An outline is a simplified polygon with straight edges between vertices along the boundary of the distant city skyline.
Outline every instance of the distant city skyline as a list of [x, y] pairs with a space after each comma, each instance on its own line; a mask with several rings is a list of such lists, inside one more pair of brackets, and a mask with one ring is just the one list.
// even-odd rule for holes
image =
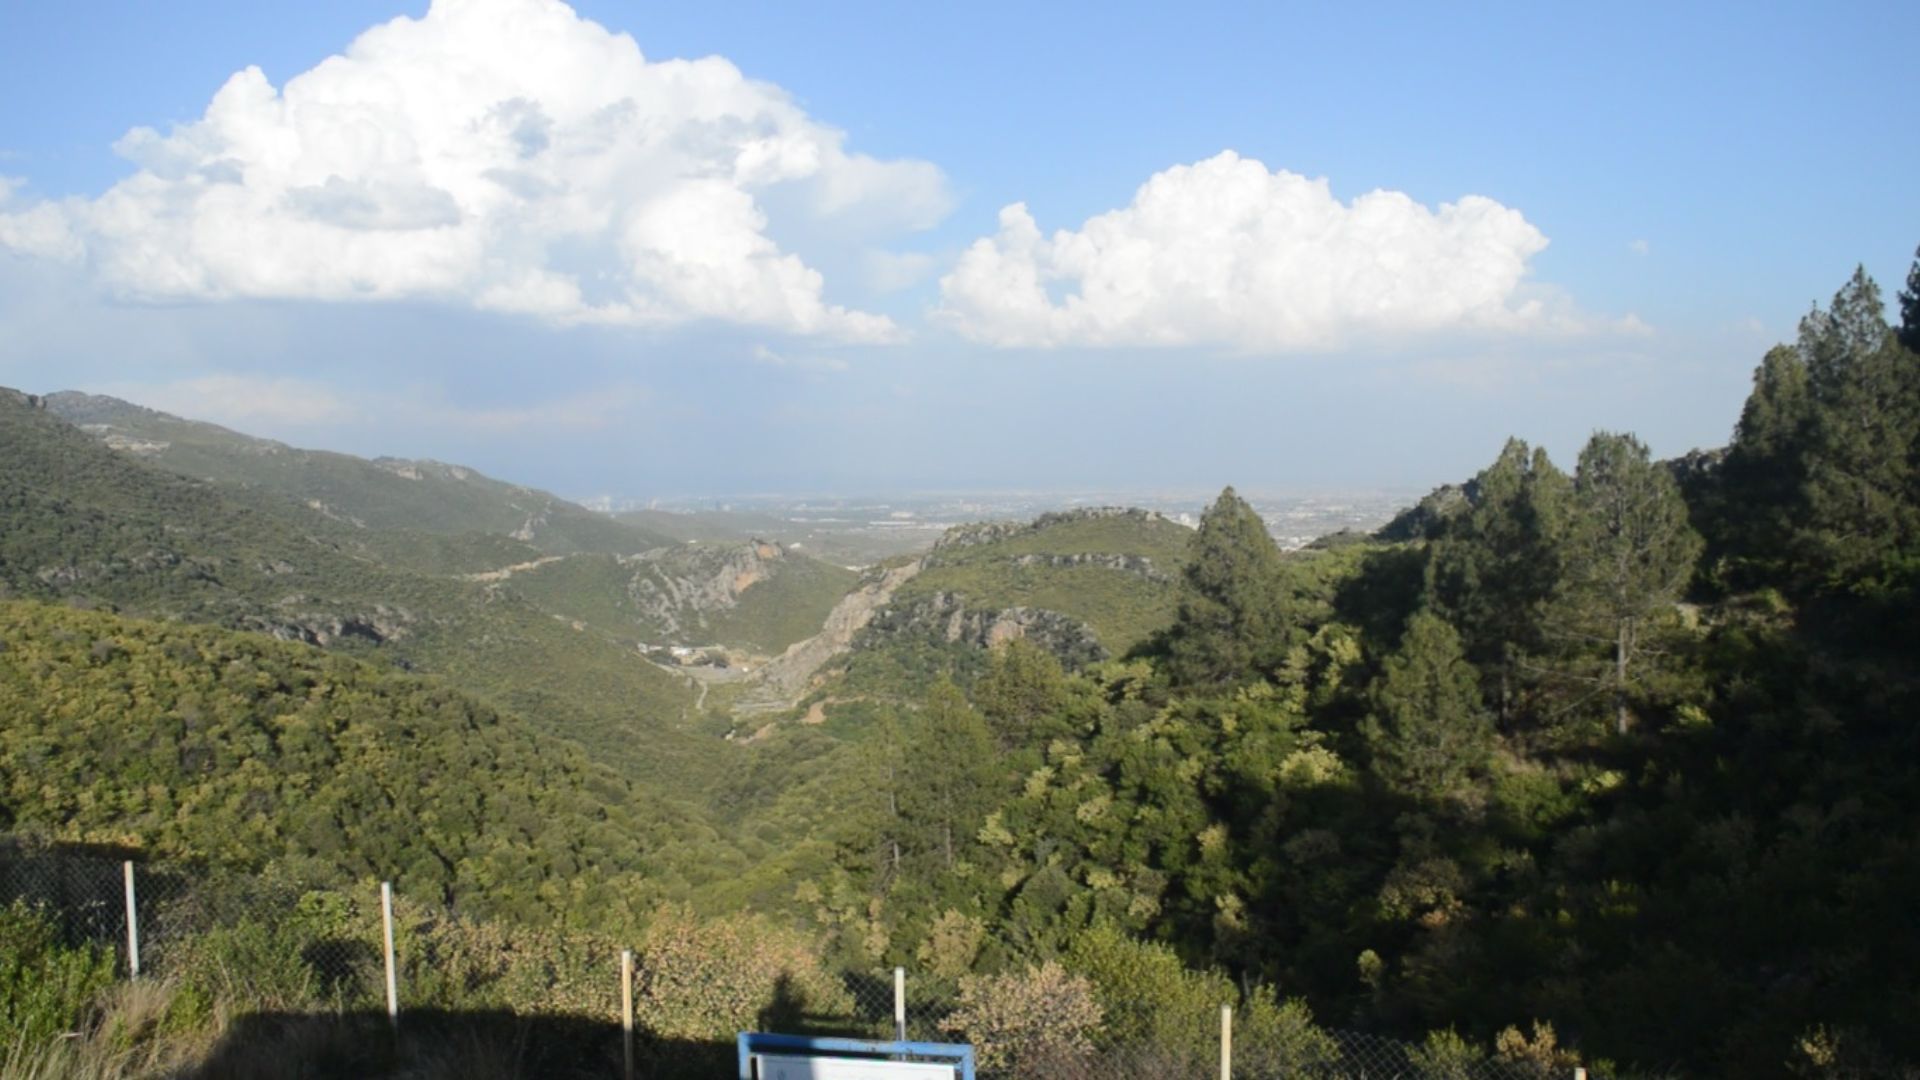
[[0, 118], [0, 385], [99, 392], [301, 446], [452, 461], [572, 496], [830, 492], [1423, 490], [1472, 475], [1514, 434], [1547, 448], [1565, 467], [1593, 429], [1636, 431], [1663, 457], [1725, 442], [1760, 356], [1862, 263], [1893, 300], [1920, 239], [1919, 148], [1899, 136], [1897, 107], [1920, 87], [1904, 49], [1920, 32], [1911, 4], [1615, 6], [1603, 9], [1294, 10], [1252, 5], [974, 5], [950, 9], [756, 3], [644, 7], [591, 0], [360, 1], [275, 11], [224, 0], [159, 7], [126, 2], [16, 7], [0, 17], [0, 92], [19, 105]]

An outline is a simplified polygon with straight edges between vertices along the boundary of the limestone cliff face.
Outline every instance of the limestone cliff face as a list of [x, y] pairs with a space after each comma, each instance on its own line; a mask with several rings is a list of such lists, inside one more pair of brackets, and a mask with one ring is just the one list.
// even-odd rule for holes
[[370, 644], [379, 644], [407, 637], [418, 618], [405, 608], [378, 603], [372, 609], [345, 614], [304, 609], [313, 602], [313, 598], [293, 597], [283, 601], [273, 613], [250, 613], [239, 620], [239, 628], [266, 634], [279, 639], [323, 647], [355, 640]]
[[776, 711], [790, 707], [810, 689], [814, 676], [831, 658], [847, 651], [880, 612], [885, 611], [896, 590], [923, 569], [921, 561], [917, 560], [904, 565], [871, 573], [832, 609], [820, 633], [790, 646], [783, 655], [760, 669], [758, 686], [735, 707], [742, 712]]
[[1069, 669], [1106, 659], [1109, 654], [1085, 623], [1049, 609], [1018, 606], [998, 609], [969, 607], [963, 598], [954, 593], [938, 592], [893, 605], [875, 614], [866, 628], [867, 636], [927, 634], [948, 642], [987, 648], [1021, 637], [1055, 654]]
[[711, 617], [736, 606], [742, 594], [774, 573], [787, 554], [778, 544], [756, 540], [747, 543], [723, 546], [682, 545], [619, 558], [621, 565], [632, 572], [626, 589], [630, 599], [646, 624], [658, 627], [666, 640], [699, 640]]

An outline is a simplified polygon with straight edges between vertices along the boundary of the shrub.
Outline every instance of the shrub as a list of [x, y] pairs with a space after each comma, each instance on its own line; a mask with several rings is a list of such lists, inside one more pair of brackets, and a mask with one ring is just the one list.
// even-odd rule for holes
[[1314, 1024], [1311, 1013], [1305, 1003], [1297, 999], [1280, 1000], [1271, 986], [1255, 986], [1246, 997], [1234, 1017], [1235, 1054], [1249, 1063], [1247, 1076], [1295, 1076], [1325, 1068], [1338, 1060], [1340, 1049], [1332, 1037]]
[[1099, 927], [1078, 936], [1070, 946], [1066, 962], [1073, 971], [1088, 977], [1104, 1018], [1104, 1042], [1110, 1044], [1153, 1045], [1198, 1063], [1217, 1057], [1219, 1006], [1233, 1003], [1238, 995], [1229, 981], [1221, 975], [1189, 969], [1169, 946], [1136, 939], [1115, 928]]
[[0, 910], [0, 1031], [6, 1032], [13, 1051], [36, 1047], [77, 1026], [98, 995], [112, 983], [115, 973], [115, 956], [110, 950], [91, 944], [67, 945], [58, 924], [44, 911], [17, 900]]
[[758, 916], [740, 915], [701, 921], [682, 909], [663, 909], [642, 935], [635, 998], [636, 1021], [657, 1036], [672, 1039], [731, 1039], [741, 1030], [771, 1030], [801, 1033], [801, 1028], [851, 1016], [854, 1005], [846, 991], [821, 965], [812, 941]]
[[1411, 1062], [1420, 1075], [1440, 1080], [1469, 1080], [1479, 1074], [1485, 1062], [1485, 1055], [1452, 1029], [1430, 1031], [1421, 1047], [1409, 1054]]
[[1054, 961], [1021, 972], [962, 978], [958, 1008], [941, 1023], [942, 1029], [973, 1044], [982, 1068], [1011, 1070], [1014, 1075], [1048, 1076], [1071, 1071], [1090, 1056], [1103, 1016], [1090, 979], [1070, 974]]
[[1568, 1074], [1580, 1061], [1578, 1055], [1560, 1046], [1553, 1025], [1536, 1020], [1533, 1024], [1533, 1035], [1531, 1040], [1516, 1027], [1510, 1026], [1496, 1036], [1494, 1058], [1518, 1074], [1545, 1078]]

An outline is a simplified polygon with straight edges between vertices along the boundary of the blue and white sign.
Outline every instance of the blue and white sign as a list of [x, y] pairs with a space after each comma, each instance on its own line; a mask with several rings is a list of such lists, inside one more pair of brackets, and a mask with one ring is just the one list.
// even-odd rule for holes
[[753, 1056], [758, 1080], [956, 1080], [956, 1068], [951, 1064], [837, 1057], [798, 1057], [762, 1054]]
[[739, 1080], [975, 1080], [973, 1051], [969, 1045], [896, 1041], [892, 1042], [836, 1038], [820, 1038], [744, 1032], [738, 1035]]

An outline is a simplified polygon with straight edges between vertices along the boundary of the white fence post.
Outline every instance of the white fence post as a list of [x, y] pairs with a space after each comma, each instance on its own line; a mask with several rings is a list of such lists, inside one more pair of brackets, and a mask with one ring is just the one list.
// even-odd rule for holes
[[1231, 1080], [1232, 1070], [1232, 1005], [1222, 1004], [1220, 1014], [1220, 1067], [1219, 1072], [1220, 1080]]
[[907, 1038], [905, 979], [904, 967], [895, 967], [894, 972], [894, 1013], [896, 1036], [898, 1040], [904, 1042]]
[[123, 863], [129, 975], [133, 979], [138, 979], [140, 972], [140, 960], [134, 863], [129, 860]]
[[391, 883], [382, 881], [381, 886], [384, 940], [385, 971], [388, 1013], [391, 1025], [397, 1032], [398, 1020], [397, 978], [395, 959]]
[[625, 1080], [634, 1080], [634, 1057], [633, 954], [632, 949], [624, 949], [621, 954], [621, 986], [624, 1074]]
[[1587, 1080], [1587, 1070], [1583, 1067], [1576, 1066], [1573, 1071], [1573, 1080]]

